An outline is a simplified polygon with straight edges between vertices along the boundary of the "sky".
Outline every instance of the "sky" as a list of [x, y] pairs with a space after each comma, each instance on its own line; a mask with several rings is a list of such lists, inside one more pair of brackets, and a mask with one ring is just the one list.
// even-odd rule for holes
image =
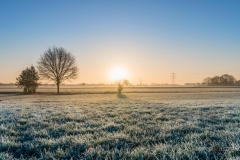
[[206, 77], [225, 74], [232, 74], [238, 81], [240, 77], [240, 0], [200, 0], [196, 1], [188, 0], [130, 0], [120, 0], [116, 1], [108, 0], [95, 1], [77, 0], [43, 0], [39, 1], [27, 0], [2, 0], [0, 6], [0, 83], [14, 83], [21, 72], [23, 70], [32, 65], [36, 67], [38, 61], [41, 55], [50, 47], [55, 46], [64, 48], [75, 56], [79, 70], [79, 75], [78, 79], [65, 83], [112, 83], [110, 72], [116, 68], [122, 68], [126, 73], [131, 84], [138, 84], [141, 78], [142, 82], [147, 84], [156, 83], [171, 83], [171, 73], [176, 73], [176, 83], [180, 84], [200, 82]]

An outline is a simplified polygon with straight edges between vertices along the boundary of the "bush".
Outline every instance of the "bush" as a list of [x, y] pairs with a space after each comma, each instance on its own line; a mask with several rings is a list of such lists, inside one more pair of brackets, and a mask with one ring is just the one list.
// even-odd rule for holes
[[39, 83], [37, 82], [39, 79], [38, 73], [36, 72], [34, 67], [32, 65], [31, 67], [24, 70], [22, 72], [18, 78], [16, 78], [17, 81], [15, 85], [19, 86], [17, 87], [19, 88], [23, 88], [24, 93], [30, 93], [28, 94], [35, 93], [36, 93], [36, 90], [39, 85]]

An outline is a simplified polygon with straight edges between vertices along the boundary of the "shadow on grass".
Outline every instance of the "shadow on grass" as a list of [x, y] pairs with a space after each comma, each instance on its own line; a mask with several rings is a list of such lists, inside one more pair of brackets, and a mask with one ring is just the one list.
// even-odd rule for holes
[[127, 99], [127, 96], [122, 94], [123, 93], [118, 93], [117, 97], [118, 95], [118, 98], [123, 99]]

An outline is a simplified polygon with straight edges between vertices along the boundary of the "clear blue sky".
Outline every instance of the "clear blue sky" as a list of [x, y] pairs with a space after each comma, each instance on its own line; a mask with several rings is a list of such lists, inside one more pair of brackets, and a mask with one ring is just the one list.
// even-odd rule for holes
[[31, 0], [2, 0], [0, 6], [0, 82], [4, 83], [11, 82], [15, 82], [15, 78], [28, 66], [35, 65], [42, 53], [49, 47], [54, 45], [64, 47], [75, 55], [80, 71], [80, 77], [72, 83], [111, 83], [109, 74], [113, 68], [120, 67], [124, 68], [128, 74], [129, 80], [133, 83], [139, 83], [139, 78], [142, 78], [143, 83], [171, 83], [170, 72], [177, 72], [177, 78], [176, 83], [183, 84], [186, 82], [201, 82], [203, 78], [209, 76], [220, 75], [226, 73], [232, 74], [238, 79], [240, 79], [240, 0], [228, 0], [180, 0], [171, 1], [163, 0], [148, 1], [138, 0], [101, 1], [73, 0], [66, 1], [56, 0], [43, 0], [39, 1]]

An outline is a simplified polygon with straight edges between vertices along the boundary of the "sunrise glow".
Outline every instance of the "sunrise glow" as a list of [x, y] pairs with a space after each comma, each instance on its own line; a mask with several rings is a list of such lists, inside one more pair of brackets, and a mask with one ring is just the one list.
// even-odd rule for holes
[[113, 81], [116, 80], [127, 78], [127, 75], [125, 70], [121, 68], [116, 68], [113, 70], [112, 71], [110, 75], [112, 81], [113, 79]]

